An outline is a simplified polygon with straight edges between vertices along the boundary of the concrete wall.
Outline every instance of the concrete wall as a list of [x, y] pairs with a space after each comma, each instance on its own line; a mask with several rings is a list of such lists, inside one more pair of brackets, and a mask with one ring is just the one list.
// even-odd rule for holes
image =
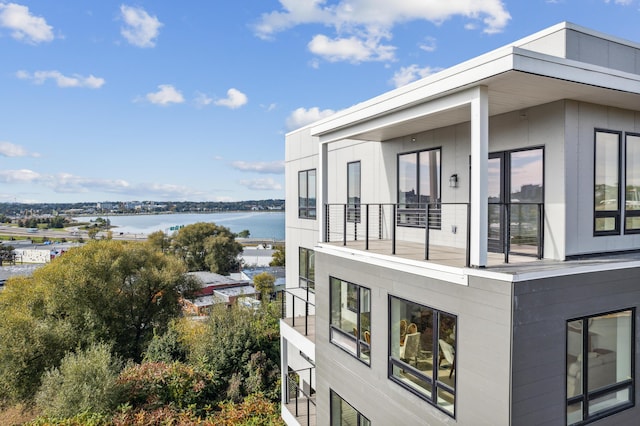
[[[386, 425], [406, 424], [495, 426], [509, 424], [509, 385], [511, 293], [511, 284], [480, 279], [471, 279], [468, 287], [376, 265], [375, 260], [351, 260], [320, 252], [316, 256], [317, 279], [316, 284], [317, 310], [316, 347], [318, 425], [329, 425], [329, 401], [330, 389], [334, 390], [375, 424]], [[388, 295], [396, 296], [453, 314], [457, 316], [457, 348], [456, 373], [457, 379], [456, 420], [387, 378], [389, 348]], [[337, 277], [371, 289], [371, 351], [371, 365], [367, 366], [329, 341], [329, 276]]]
[[[579, 274], [519, 283], [515, 285], [513, 340], [513, 388], [511, 425], [562, 425], [565, 418], [566, 388], [566, 324], [569, 319], [600, 314], [627, 308], [640, 307], [640, 288], [637, 284], [640, 268], [583, 274]], [[609, 425], [637, 424], [640, 408], [635, 407], [602, 420], [596, 424]], [[639, 343], [636, 337], [636, 366], [638, 365]], [[636, 370], [635, 382], [639, 378]], [[636, 330], [639, 323], [636, 317]]]

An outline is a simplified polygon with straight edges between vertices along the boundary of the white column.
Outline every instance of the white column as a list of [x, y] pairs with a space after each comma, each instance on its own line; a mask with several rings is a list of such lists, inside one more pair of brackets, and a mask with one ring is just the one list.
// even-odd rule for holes
[[319, 158], [317, 176], [317, 184], [318, 186], [316, 195], [317, 197], [316, 204], [317, 202], [316, 208], [318, 231], [318, 242], [324, 242], [325, 220], [325, 204], [328, 198], [327, 191], [328, 167], [327, 163], [328, 151], [328, 143], [320, 143], [319, 138], [314, 138], [316, 143], [320, 144], [319, 151]]
[[471, 222], [470, 233], [470, 260], [471, 266], [480, 267], [485, 267], [487, 263], [488, 227], [488, 195], [487, 191], [488, 177], [488, 90], [486, 86], [480, 86], [475, 89], [476, 93], [471, 102], [471, 153], [470, 206]]

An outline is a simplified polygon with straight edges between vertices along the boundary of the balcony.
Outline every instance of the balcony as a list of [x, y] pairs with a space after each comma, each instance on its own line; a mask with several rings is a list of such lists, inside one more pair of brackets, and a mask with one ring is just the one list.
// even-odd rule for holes
[[[299, 426], [316, 426], [316, 412], [315, 391], [313, 387], [314, 367], [302, 370], [296, 371], [290, 371], [287, 376], [286, 391], [288, 396], [287, 401], [283, 406]], [[286, 424], [296, 424], [291, 421]]]
[[283, 322], [308, 339], [315, 344], [315, 305], [311, 300], [316, 298], [312, 288], [286, 288], [282, 293], [281, 318]]
[[[427, 261], [449, 266], [470, 267], [470, 203], [443, 203], [439, 202], [422, 204], [325, 204], [324, 243], [338, 244], [352, 249], [416, 260]], [[506, 264], [513, 262], [535, 261], [543, 258], [544, 237], [543, 233], [544, 203], [520, 203], [489, 203], [488, 254], [488, 266]]]

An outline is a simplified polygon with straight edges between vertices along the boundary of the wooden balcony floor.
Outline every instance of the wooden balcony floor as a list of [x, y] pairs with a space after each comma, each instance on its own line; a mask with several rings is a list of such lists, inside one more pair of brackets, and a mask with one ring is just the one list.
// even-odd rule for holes
[[[441, 246], [430, 246], [429, 253], [429, 259], [425, 261], [425, 253], [424, 244], [404, 241], [396, 241], [395, 256], [411, 260], [432, 262], [437, 264], [455, 267], [464, 267], [466, 264], [466, 253], [465, 249], [453, 247]], [[512, 252], [509, 256], [509, 263], [540, 262], [535, 255], [535, 247], [531, 246], [522, 246], [520, 247], [512, 246]], [[369, 243], [368, 251], [376, 254], [385, 255], [392, 255], [392, 244], [391, 240], [370, 240]], [[505, 265], [503, 253], [488, 253], [487, 268]], [[346, 246], [341, 242], [334, 242], [328, 243], [334, 246], [340, 246], [352, 249], [365, 251], [366, 246], [365, 241], [348, 241]]]
[[[298, 316], [294, 318], [288, 317], [283, 319], [283, 321], [301, 334], [305, 335], [305, 316]], [[306, 337], [315, 344], [315, 315], [308, 315], [307, 318], [307, 333]]]
[[294, 398], [287, 404], [283, 404], [286, 408], [296, 419], [301, 426], [316, 426], [316, 408], [313, 403], [309, 403], [309, 408], [307, 413], [307, 403], [305, 398], [298, 398], [297, 417], [296, 414], [296, 402]]

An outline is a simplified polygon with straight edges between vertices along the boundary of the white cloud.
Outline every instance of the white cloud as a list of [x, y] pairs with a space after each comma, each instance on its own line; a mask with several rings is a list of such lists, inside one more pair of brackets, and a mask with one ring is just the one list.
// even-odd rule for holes
[[144, 9], [123, 5], [120, 8], [122, 18], [126, 24], [121, 29], [121, 35], [130, 43], [138, 47], [155, 47], [155, 40], [159, 34], [159, 29], [164, 25], [154, 16], [150, 16]]
[[9, 157], [40, 157], [40, 154], [34, 152], [30, 152], [23, 147], [9, 142], [0, 141], [0, 156]]
[[436, 39], [432, 37], [426, 37], [424, 41], [424, 42], [419, 44], [419, 48], [423, 50], [428, 52], [432, 52], [436, 50]]
[[198, 92], [194, 101], [197, 107], [202, 108], [209, 105], [213, 102], [213, 101], [214, 100], [204, 93]]
[[292, 112], [286, 121], [286, 125], [289, 130], [297, 129], [311, 123], [319, 120], [323, 118], [331, 115], [335, 113], [335, 111], [329, 109], [321, 110], [317, 107], [313, 107], [309, 109], [306, 109], [301, 107]]
[[270, 178], [266, 178], [264, 179], [242, 180], [241, 179], [240, 184], [251, 190], [282, 190], [282, 185], [274, 180]]
[[411, 66], [401, 68], [397, 71], [394, 74], [391, 81], [395, 87], [400, 87], [405, 85], [411, 82], [425, 77], [441, 70], [440, 68], [433, 68], [428, 66], [421, 68], [415, 64], [409, 65]]
[[315, 35], [308, 45], [310, 51], [315, 54], [324, 58], [330, 62], [347, 61], [354, 63], [369, 61], [389, 61], [394, 59], [395, 46], [385, 45], [380, 44], [380, 40], [373, 38], [364, 40], [354, 36], [347, 38], [340, 38], [330, 39], [324, 35]]
[[215, 101], [215, 105], [227, 107], [231, 109], [236, 109], [244, 105], [248, 102], [248, 98], [245, 94], [234, 88], [230, 88], [227, 92], [227, 98], [221, 99]]
[[58, 87], [65, 88], [70, 88], [75, 87], [96, 89], [102, 87], [105, 83], [105, 79], [89, 75], [87, 78], [78, 74], [74, 74], [71, 76], [66, 76], [56, 70], [44, 71], [37, 71], [32, 74], [26, 71], [22, 70], [15, 73], [19, 79], [31, 80], [36, 84], [43, 84], [45, 81], [50, 79], [55, 81]]
[[[617, 4], [627, 6], [627, 5], [631, 5], [633, 2], [633, 0], [614, 0], [614, 3]], [[605, 3], [609, 3], [612, 1], [610, 0], [605, 0]]]
[[48, 42], [54, 39], [53, 31], [51, 26], [47, 24], [44, 18], [35, 16], [30, 13], [28, 7], [12, 3], [0, 3], [0, 26], [8, 29], [12, 31], [11, 35], [14, 39], [26, 42], [32, 44], [37, 44], [43, 42]]
[[236, 169], [243, 171], [247, 171], [260, 173], [267, 174], [284, 174], [284, 161], [262, 162], [256, 162], [252, 163], [243, 161], [236, 161], [230, 164]]
[[172, 103], [182, 103], [185, 101], [183, 96], [181, 92], [176, 89], [171, 85], [163, 85], [158, 85], [159, 90], [157, 92], [153, 92], [149, 93], [145, 96], [147, 100], [153, 104], [161, 105], [166, 106]]
[[29, 183], [45, 181], [47, 179], [38, 173], [28, 169], [22, 169], [18, 170], [0, 170], [0, 182], [7, 183]]
[[279, 0], [282, 9], [263, 14], [254, 28], [256, 35], [264, 39], [271, 39], [275, 34], [299, 25], [318, 24], [333, 28], [335, 32], [333, 38], [326, 35], [316, 35], [308, 46], [312, 52], [333, 61], [342, 60], [354, 62], [393, 60], [395, 47], [381, 42], [391, 39], [393, 27], [402, 23], [419, 20], [440, 24], [448, 19], [459, 16], [466, 18], [466, 28], [482, 26], [484, 32], [489, 34], [502, 31], [511, 18], [502, 0], [460, 0], [452, 1], [430, 0], [405, 0], [397, 2], [386, 0], [340, 0], [329, 4], [324, 0]]

